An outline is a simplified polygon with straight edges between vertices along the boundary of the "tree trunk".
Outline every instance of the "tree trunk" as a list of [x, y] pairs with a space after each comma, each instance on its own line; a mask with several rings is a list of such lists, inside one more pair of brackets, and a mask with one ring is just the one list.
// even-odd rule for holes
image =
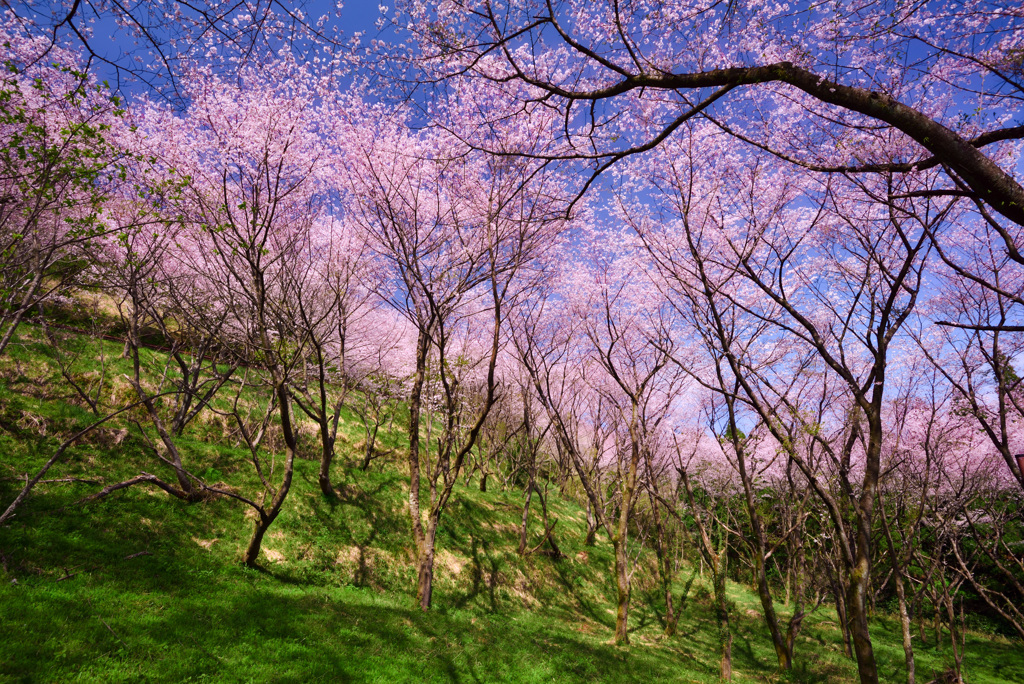
[[632, 405], [633, 417], [630, 424], [631, 449], [629, 466], [622, 489], [622, 498], [617, 527], [613, 541], [615, 553], [615, 564], [618, 600], [615, 640], [616, 644], [628, 644], [628, 635], [627, 626], [631, 586], [629, 581], [627, 548], [628, 538], [628, 526], [636, 490], [638, 469], [640, 460], [640, 439], [637, 433], [637, 408], [635, 398]]
[[[526, 495], [521, 522], [518, 553], [521, 557], [526, 553], [528, 541], [528, 529], [529, 511], [535, 484], [537, 468], [537, 448], [533, 441], [533, 436], [530, 404], [527, 392], [523, 390], [523, 423], [525, 431], [525, 441], [528, 446], [530, 458], [529, 471], [529, 479], [526, 491]], [[545, 529], [547, 529], [547, 524], [545, 519]]]
[[915, 662], [912, 644], [911, 621], [905, 594], [905, 590], [902, 573], [896, 572], [895, 583], [898, 601], [898, 607], [901, 625], [903, 645], [905, 656], [907, 684], [915, 684], [916, 680], [915, 671]]
[[615, 555], [615, 568], [617, 591], [617, 606], [615, 636], [615, 644], [628, 645], [629, 641], [628, 634], [628, 618], [630, 595], [630, 586], [628, 574], [628, 559], [626, 551], [626, 540], [618, 537], [613, 543]]
[[792, 584], [792, 595], [794, 603], [793, 613], [789, 621], [786, 633], [786, 642], [787, 650], [792, 660], [795, 652], [795, 642], [801, 628], [804, 617], [804, 554], [802, 541], [791, 545], [793, 552], [788, 571]]
[[664, 533], [664, 526], [662, 521], [658, 502], [655, 495], [657, 491], [653, 476], [649, 496], [656, 532], [654, 540], [659, 572], [666, 604], [665, 619], [665, 636], [673, 636], [677, 626], [677, 618], [674, 611], [672, 590], [671, 586], [673, 575]]
[[327, 426], [321, 424], [321, 432], [322, 452], [318, 478], [319, 485], [323, 494], [329, 498], [337, 498], [337, 494], [333, 487], [330, 477], [330, 470], [334, 455], [334, 440], [329, 434], [329, 430]]
[[549, 520], [548, 511], [546, 503], [546, 493], [537, 488], [536, 492], [541, 504], [543, 526], [544, 526], [546, 540], [550, 546], [554, 558], [561, 558], [563, 555], [556, 541], [553, 533], [554, 523], [549, 524]]
[[524, 505], [520, 528], [520, 537], [518, 549], [518, 554], [521, 556], [525, 554], [528, 542], [528, 530], [527, 528], [529, 516], [529, 512], [534, 486], [534, 477], [532, 471], [526, 493], [526, 500]]
[[714, 577], [714, 588], [716, 603], [716, 614], [718, 625], [718, 633], [721, 656], [720, 667], [720, 676], [723, 681], [731, 681], [732, 669], [731, 650], [732, 644], [728, 600], [726, 592], [726, 581], [728, 552], [727, 543], [723, 542], [714, 559], [712, 570]]
[[417, 597], [420, 608], [425, 612], [431, 608], [435, 549], [436, 527], [433, 520], [428, 523], [428, 527], [420, 553], [417, 587]]
[[850, 631], [850, 624], [848, 619], [847, 610], [846, 599], [841, 587], [843, 583], [840, 575], [832, 583], [832, 589], [835, 601], [836, 612], [843, 640], [844, 649], [844, 653], [848, 658], [852, 658], [853, 654]]
[[879, 406], [882, 383], [882, 378], [876, 380], [872, 409], [868, 414], [869, 430], [862, 494], [856, 502], [856, 553], [853, 566], [850, 570], [847, 602], [850, 615], [851, 630], [861, 684], [878, 684], [878, 672], [868, 625], [868, 593], [870, 589], [872, 517], [880, 473], [880, 456], [883, 433]]
[[923, 612], [923, 591], [918, 591], [918, 604], [914, 613], [917, 616], [918, 632], [922, 647], [926, 646], [926, 627]]
[[792, 560], [787, 565], [784, 586], [785, 595], [784, 602], [784, 606], [788, 606], [791, 601], [792, 593], [793, 571]]
[[243, 557], [243, 561], [246, 566], [253, 568], [257, 567], [257, 560], [261, 549], [262, 541], [267, 530], [272, 522], [270, 518], [261, 511], [258, 511], [258, 516], [255, 522], [253, 534]]
[[942, 577], [942, 603], [945, 609], [947, 616], [949, 628], [953, 659], [953, 665], [952, 669], [954, 677], [955, 684], [963, 684], [962, 673], [962, 663], [963, 659], [962, 644], [959, 637], [959, 626], [957, 622], [954, 603], [948, 582]]
[[756, 545], [754, 569], [757, 591], [762, 607], [765, 620], [769, 628], [770, 635], [776, 652], [779, 668], [784, 671], [792, 668], [792, 654], [780, 628], [767, 580], [763, 553], [764, 543]]
[[907, 684], [915, 684], [915, 663], [912, 644], [911, 622], [905, 590], [904, 573], [910, 558], [904, 556], [905, 546], [898, 551], [894, 540], [884, 506], [880, 510], [880, 518], [892, 565], [898, 603], [898, 610], [900, 618], [903, 646], [905, 657]]
[[847, 594], [847, 607], [849, 611], [849, 621], [854, 651], [856, 656], [861, 684], [878, 684], [878, 674], [868, 627], [867, 603], [869, 584], [869, 560], [858, 544], [858, 554], [857, 563], [850, 573], [850, 582]]
[[429, 337], [427, 331], [420, 331], [417, 343], [416, 370], [410, 394], [409, 405], [409, 442], [408, 463], [410, 476], [409, 509], [414, 539], [416, 544], [419, 569], [417, 584], [417, 592], [420, 608], [425, 611], [430, 608], [433, 570], [433, 539], [428, 536], [430, 530], [424, 531], [421, 515], [420, 500], [420, 470], [419, 455], [420, 417], [422, 390], [425, 379]]
[[698, 532], [701, 552], [701, 576], [703, 580], [703, 564], [705, 559], [712, 574], [715, 599], [715, 612], [718, 625], [718, 636], [721, 655], [720, 666], [720, 676], [723, 681], [730, 681], [732, 672], [731, 652], [732, 640], [729, 619], [729, 605], [726, 593], [726, 578], [728, 567], [729, 533], [722, 525], [717, 526], [719, 538], [717, 545], [712, 541], [709, 529], [698, 512], [690, 482], [685, 468], [677, 468]]
[[284, 383], [283, 379], [275, 378], [275, 389], [278, 400], [281, 422], [281, 427], [286, 449], [286, 457], [285, 468], [281, 484], [274, 494], [269, 508], [261, 508], [257, 510], [259, 516], [255, 524], [254, 532], [244, 556], [243, 561], [248, 567], [256, 567], [257, 562], [263, 538], [267, 530], [279, 514], [289, 491], [293, 475], [297, 446], [292, 425], [291, 412], [287, 388]]
[[[34, 276], [32, 281], [21, 302], [14, 314], [7, 323], [7, 327], [0, 341], [0, 355], [3, 355], [13, 338], [16, 330], [20, 324], [25, 314], [32, 308], [31, 303], [32, 299], [41, 286], [44, 276], [43, 270], [39, 269]], [[4, 323], [3, 319], [0, 319], [0, 327]]]
[[751, 478], [747, 470], [743, 443], [740, 439], [732, 400], [727, 398], [730, 421], [730, 431], [733, 436], [733, 445], [736, 455], [738, 467], [744, 489], [746, 507], [749, 515], [753, 540], [753, 557], [752, 578], [762, 606], [763, 616], [768, 627], [780, 669], [784, 671], [792, 669], [792, 654], [781, 631], [767, 579], [765, 563], [767, 545], [760, 515], [756, 505]]
[[666, 623], [665, 630], [665, 635], [671, 637], [676, 633], [678, 618], [675, 613], [673, 602], [673, 596], [671, 582], [666, 578], [663, 582], [663, 590], [665, 595], [666, 607], [665, 619]]
[[379, 428], [379, 423], [375, 423], [374, 427], [371, 431], [367, 426], [366, 433], [366, 442], [363, 459], [360, 465], [360, 470], [367, 471], [374, 456], [376, 440], [376, 438]]
[[169, 460], [181, 489], [190, 496], [198, 496], [190, 478], [184, 468], [180, 453], [174, 440], [165, 428], [157, 407], [149, 393], [144, 389], [142, 384], [140, 352], [141, 346], [138, 318], [133, 316], [130, 325], [126, 344], [130, 345], [133, 368], [133, 377], [131, 381], [137, 394], [142, 401], [163, 445], [168, 452]]
[[588, 497], [586, 515], [587, 530], [584, 542], [584, 546], [594, 546], [596, 541], [596, 536], [598, 529], [599, 523], [598, 519], [593, 510], [593, 505]]

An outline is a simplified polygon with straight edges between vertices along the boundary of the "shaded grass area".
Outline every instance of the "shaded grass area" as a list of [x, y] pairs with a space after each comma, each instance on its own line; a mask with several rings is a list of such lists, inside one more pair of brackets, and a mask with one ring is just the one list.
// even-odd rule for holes
[[[573, 681], [663, 679], [678, 667], [678, 648], [620, 650], [608, 644], [612, 616], [597, 622], [578, 615], [574, 625], [562, 619], [577, 612], [571, 602], [531, 611], [515, 606], [509, 593], [489, 572], [512, 573], [491, 535], [468, 534], [466, 547], [455, 546], [440, 571], [437, 610], [424, 615], [407, 592], [382, 589], [396, 571], [395, 584], [412, 585], [411, 563], [399, 560], [381, 566], [382, 547], [370, 547], [362, 569], [345, 554], [341, 561], [323, 563], [330, 554], [367, 534], [352, 503], [331, 504], [317, 496], [295, 506], [291, 518], [314, 520], [335, 512], [332, 534], [321, 533], [318, 551], [298, 560], [309, 540], [296, 538], [298, 524], [282, 525], [281, 536], [268, 540], [268, 551], [288, 554], [291, 559], [267, 563], [264, 571], [251, 571], [232, 561], [244, 539], [219, 539], [205, 548], [211, 533], [229, 533], [241, 526], [223, 519], [240, 512], [224, 500], [184, 506], [163, 496], [134, 492], [70, 515], [38, 517], [3, 530], [0, 539], [8, 569], [0, 593], [0, 613], [6, 634], [1, 646], [0, 681], [325, 681]], [[542, 557], [531, 560], [543, 566], [554, 562]], [[466, 514], [482, 527], [490, 521]]]
[[219, 681], [505, 681], [514, 673], [521, 681], [621, 679], [634, 675], [663, 676], [673, 664], [666, 653], [658, 657], [631, 658], [591, 639], [569, 636], [556, 625], [482, 618], [458, 611], [423, 616], [413, 609], [356, 589], [328, 591], [321, 588], [266, 586], [273, 578], [213, 582], [210, 593], [180, 593], [171, 604], [117, 594], [98, 605], [108, 587], [50, 588], [38, 592], [31, 610], [11, 617], [32, 627], [25, 632], [30, 641], [20, 662], [8, 662], [4, 670], [17, 672], [10, 681], [41, 681], [66, 678], [70, 681], [131, 681], [141, 678], [169, 681], [199, 681], [206, 677]]
[[[243, 682], [522, 682], [717, 681], [718, 655], [709, 587], [698, 577], [683, 600], [677, 636], [664, 638], [661, 601], [648, 554], [634, 577], [630, 647], [613, 647], [614, 595], [611, 546], [600, 535], [597, 546], [586, 548], [584, 511], [552, 490], [549, 505], [564, 558], [516, 554], [522, 497], [518, 491], [480, 493], [477, 488], [460, 486], [440, 530], [434, 610], [426, 615], [415, 609], [413, 556], [407, 510], [407, 482], [397, 462], [377, 461], [366, 474], [350, 467], [360, 457], [358, 423], [346, 413], [335, 479], [340, 499], [327, 500], [317, 488], [315, 460], [298, 461], [293, 491], [265, 541], [260, 571], [246, 569], [238, 562], [253, 525], [245, 507], [225, 498], [186, 505], [157, 490], [132, 488], [85, 507], [74, 503], [100, 487], [87, 481], [42, 484], [21, 513], [0, 531], [0, 682], [238, 681]], [[12, 499], [19, 485], [16, 477], [39, 466], [59, 440], [93, 418], [54, 378], [50, 351], [30, 338], [0, 381], [0, 506]], [[745, 586], [732, 583], [735, 681], [847, 682], [855, 678], [855, 665], [843, 655], [833, 610], [826, 605], [808, 618], [798, 644], [795, 671], [779, 676], [756, 596]], [[160, 467], [136, 429], [126, 422], [112, 425], [74, 448], [50, 477], [115, 480]], [[221, 422], [197, 421], [180, 443], [193, 472], [248, 493], [257, 491], [258, 479]], [[971, 682], [1024, 682], [1024, 649], [1004, 639], [971, 632], [967, 642], [966, 675]], [[904, 681], [898, 622], [881, 614], [871, 625], [883, 681]], [[917, 644], [919, 682], [944, 672], [951, 658], [947, 641], [939, 647]], [[80, 340], [83, 375], [95, 366], [101, 342]], [[118, 365], [116, 344], [104, 349], [112, 368]], [[401, 447], [402, 435], [385, 435], [389, 448]], [[533, 520], [530, 541], [540, 540], [541, 526]], [[677, 590], [680, 594], [690, 570], [683, 568]]]

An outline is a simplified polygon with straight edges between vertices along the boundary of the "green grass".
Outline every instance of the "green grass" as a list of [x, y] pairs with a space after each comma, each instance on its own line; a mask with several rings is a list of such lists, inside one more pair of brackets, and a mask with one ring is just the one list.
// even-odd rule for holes
[[[188, 505], [152, 489], [133, 488], [84, 507], [74, 503], [100, 487], [86, 482], [40, 485], [26, 507], [0, 534], [0, 682], [238, 681], [243, 682], [521, 682], [718, 681], [715, 633], [708, 587], [698, 579], [683, 605], [678, 635], [667, 639], [662, 634], [660, 597], [649, 568], [635, 573], [629, 648], [612, 646], [614, 593], [611, 546], [600, 536], [596, 547], [584, 547], [584, 511], [553, 493], [550, 505], [564, 559], [515, 554], [522, 493], [459, 488], [442, 524], [433, 611], [425, 615], [415, 608], [411, 538], [405, 504], [408, 484], [396, 462], [376, 461], [368, 474], [349, 467], [359, 456], [359, 424], [346, 414], [335, 481], [343, 497], [333, 502], [319, 494], [316, 461], [298, 461], [293, 491], [265, 541], [261, 571], [246, 569], [238, 562], [252, 527], [244, 506], [224, 498]], [[28, 344], [12, 348], [12, 359], [0, 361], [0, 506], [9, 503], [20, 485], [14, 478], [41, 465], [56, 443], [92, 418], [53, 377], [52, 353], [25, 331]], [[810, 616], [798, 643], [795, 671], [784, 677], [775, 672], [773, 654], [755, 595], [745, 586], [732, 583], [735, 681], [852, 682], [856, 666], [843, 656], [833, 610], [826, 605]], [[124, 422], [107, 427], [73, 449], [49, 477], [102, 478], [106, 484], [147, 470], [165, 474], [137, 433], [118, 438]], [[180, 447], [193, 470], [252, 494], [256, 477], [219, 422], [208, 417], [189, 430]], [[1024, 648], [1005, 639], [971, 632], [965, 662], [969, 683], [1024, 682]], [[903, 657], [897, 621], [880, 614], [871, 625], [883, 682], [903, 681]], [[924, 683], [943, 671], [951, 660], [948, 644], [939, 649], [918, 645], [918, 678]], [[84, 374], [94, 362], [101, 342], [78, 339]], [[116, 373], [125, 372], [118, 345], [110, 343], [105, 352]], [[401, 434], [386, 435], [391, 446], [401, 446]], [[534, 521], [533, 540], [542, 531]]]

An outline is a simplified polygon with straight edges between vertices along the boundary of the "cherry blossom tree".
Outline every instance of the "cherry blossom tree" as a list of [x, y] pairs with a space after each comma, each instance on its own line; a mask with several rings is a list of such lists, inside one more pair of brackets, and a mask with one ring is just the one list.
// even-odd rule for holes
[[292, 394], [301, 411], [317, 424], [321, 446], [319, 485], [326, 497], [336, 497], [330, 476], [341, 412], [352, 390], [359, 382], [356, 360], [365, 358], [367, 340], [360, 340], [361, 324], [373, 303], [375, 270], [365, 238], [357, 226], [329, 219], [316, 223], [310, 234], [310, 250], [314, 260], [313, 271], [296, 297], [297, 313], [296, 327], [308, 341], [304, 372], [297, 374], [291, 381]]
[[720, 656], [719, 675], [724, 682], [732, 679], [732, 637], [729, 601], [726, 590], [729, 568], [730, 537], [735, 533], [730, 523], [730, 500], [735, 496], [735, 479], [717, 443], [709, 443], [705, 435], [698, 431], [690, 433], [685, 447], [677, 434], [674, 439], [675, 453], [674, 464], [696, 532], [698, 551], [711, 571]]
[[575, 474], [585, 500], [587, 529], [584, 544], [592, 546], [599, 528], [603, 528], [611, 513], [605, 491], [616, 489], [615, 472], [603, 467], [617, 426], [605, 399], [590, 380], [597, 371], [584, 352], [580, 318], [572, 315], [566, 301], [558, 296], [558, 289], [553, 278], [546, 288], [541, 288], [514, 313], [511, 337], [520, 361], [548, 424], [558, 457], [563, 492], [569, 489], [571, 475]]
[[[260, 501], [226, 490], [213, 490], [242, 501], [257, 512], [252, 538], [242, 560], [255, 566], [265, 533], [279, 514], [291, 485], [297, 447], [292, 388], [293, 378], [305, 371], [304, 364], [312, 330], [332, 311], [329, 307], [310, 312], [313, 302], [305, 299], [320, 280], [327, 257], [316, 249], [315, 229], [328, 206], [330, 167], [324, 147], [333, 99], [323, 97], [331, 82], [318, 79], [309, 67], [298, 67], [286, 52], [263, 71], [242, 70], [233, 84], [207, 72], [194, 72], [189, 81], [190, 108], [183, 117], [155, 104], [143, 113], [145, 131], [160, 142], [160, 164], [167, 174], [184, 175], [189, 179], [180, 199], [169, 208], [183, 228], [176, 255], [209, 305], [220, 311], [224, 321], [217, 329], [220, 345], [234, 353], [248, 369], [231, 412], [245, 440], [264, 489]], [[277, 414], [286, 450], [280, 483], [271, 483], [257, 448], [272, 412]], [[270, 393], [262, 423], [249, 424], [238, 400], [247, 385], [263, 386]]]
[[411, 352], [415, 343], [415, 335], [406, 319], [391, 308], [380, 306], [378, 301], [359, 320], [352, 336], [356, 343], [349, 351], [350, 364], [346, 369], [346, 376], [358, 389], [360, 397], [349, 405], [363, 423], [365, 442], [360, 470], [367, 470], [374, 459], [382, 454], [378, 449], [378, 437], [382, 427], [393, 428], [408, 381], [412, 376], [409, 360], [414, 356]]
[[[20, 323], [35, 308], [72, 287], [83, 268], [86, 247], [114, 228], [104, 215], [104, 203], [114, 190], [128, 155], [116, 143], [121, 123], [119, 101], [81, 69], [80, 57], [69, 50], [54, 50], [49, 63], [38, 63], [33, 57], [45, 41], [19, 38], [10, 26], [0, 29], [0, 63], [4, 72], [0, 85], [0, 225], [0, 355], [8, 348]], [[0, 15], [9, 21], [10, 13]]]
[[[809, 184], [797, 174], [767, 159], [738, 158], [722, 134], [709, 125], [693, 126], [688, 135], [659, 147], [660, 159], [641, 167], [653, 186], [666, 195], [665, 217], [673, 217], [673, 231], [658, 230], [653, 220], [635, 223], [671, 286], [684, 291], [693, 284], [711, 309], [713, 325], [728, 331], [733, 324], [722, 312], [733, 306], [755, 323], [754, 330], [765, 324], [774, 331], [767, 341], [795, 362], [754, 363], [720, 330], [716, 344], [729, 343], [723, 354], [743, 396], [782, 444], [786, 440], [778, 407], [798, 418], [801, 414], [787, 390], [802, 355], [816, 357], [815, 365], [843, 386], [850, 399], [848, 423], [854, 427], [835, 456], [843, 484], [842, 499], [850, 503], [855, 519], [844, 523], [840, 505], [822, 488], [815, 487], [828, 506], [838, 534], [845, 540], [844, 559], [849, 574], [846, 598], [861, 681], [878, 681], [867, 621], [874, 511], [879, 482], [887, 365], [898, 334], [914, 310], [933, 236], [947, 218], [953, 204], [930, 198], [928, 179], [888, 176], [868, 182]], [[806, 464], [796, 460], [808, 480], [817, 476]]]
[[[743, 539], [749, 549], [754, 579], [764, 616], [781, 669], [791, 669], [795, 639], [802, 623], [803, 613], [797, 605], [785, 634], [780, 624], [768, 579], [767, 562], [799, 527], [798, 523], [772, 545], [768, 538], [768, 526], [760, 509], [761, 490], [771, 471], [779, 471], [778, 464], [787, 460], [783, 450], [764, 428], [762, 417], [747, 405], [740, 381], [733, 371], [730, 358], [738, 359], [744, 367], [757, 369], [770, 367], [784, 360], [771, 337], [772, 328], [761, 317], [747, 316], [742, 306], [733, 305], [727, 297], [713, 296], [727, 287], [731, 271], [722, 271], [704, 260], [704, 255], [691, 243], [692, 264], [687, 268], [688, 278], [679, 278], [684, 267], [657, 237], [641, 229], [659, 264], [661, 273], [670, 277], [661, 283], [661, 289], [670, 296], [685, 320], [693, 340], [689, 344], [690, 358], [674, 358], [675, 362], [701, 387], [705, 428], [718, 437], [723, 459], [734, 469], [743, 495], [748, 533]], [[706, 544], [702, 535], [702, 550], [709, 563], [714, 563], [715, 550]], [[674, 262], [674, 269], [666, 270], [669, 262]]]
[[615, 460], [620, 485], [614, 518], [603, 521], [614, 549], [618, 601], [615, 638], [617, 643], [628, 643], [628, 617], [631, 589], [628, 550], [629, 529], [634, 507], [640, 494], [644, 463], [650, 459], [653, 440], [677, 393], [679, 374], [669, 364], [674, 349], [666, 310], [657, 306], [658, 300], [643, 302], [648, 293], [643, 276], [638, 267], [624, 258], [625, 263], [607, 263], [591, 269], [578, 268], [582, 278], [597, 281], [585, 283], [574, 277], [571, 286], [575, 292], [574, 313], [581, 321], [581, 331], [587, 340], [587, 351], [604, 376], [594, 377], [595, 387], [615, 413], [622, 435], [622, 445], [616, 449]]
[[964, 412], [973, 417], [1005, 465], [1005, 471], [1024, 490], [1024, 473], [1015, 455], [1024, 450], [1024, 406], [1019, 377], [1014, 366], [1024, 340], [1020, 326], [1024, 302], [1021, 298], [1022, 270], [999, 245], [998, 237], [988, 223], [976, 221], [961, 221], [953, 235], [957, 248], [940, 249], [944, 266], [935, 273], [940, 287], [927, 306], [926, 317], [915, 334], [921, 351], [955, 391]]
[[[671, 347], [666, 311], [643, 300], [647, 294], [642, 270], [630, 257], [607, 254], [596, 265], [569, 261], [557, 292], [540, 293], [530, 305], [521, 307], [516, 319], [514, 341], [521, 360], [533, 383], [533, 389], [562, 448], [568, 455], [588, 503], [588, 516], [593, 515], [594, 529], [603, 528], [614, 547], [617, 600], [615, 643], [628, 643], [628, 618], [631, 592], [629, 548], [629, 532], [636, 503], [644, 489], [642, 483], [653, 440], [676, 395], [678, 375], [668, 370]], [[594, 245], [600, 236], [589, 236]]]
[[[436, 533], [467, 456], [475, 446], [497, 393], [496, 369], [506, 312], [529, 279], [530, 266], [548, 245], [553, 229], [560, 225], [553, 205], [560, 195], [554, 179], [542, 174], [543, 167], [467, 153], [454, 139], [436, 134], [411, 134], [400, 120], [389, 122], [380, 116], [376, 129], [351, 130], [349, 187], [354, 198], [353, 214], [371, 237], [374, 251], [391, 266], [384, 299], [407, 319], [416, 330], [415, 369], [409, 395], [409, 507], [419, 566], [417, 590], [420, 607], [427, 611], [431, 604]], [[421, 451], [421, 422], [428, 376], [432, 357], [440, 396], [441, 427], [435, 438], [435, 453], [430, 452], [431, 421], [428, 412], [426, 448]], [[480, 398], [473, 410], [475, 416], [463, 423], [460, 419], [466, 387], [460, 368], [475, 359], [482, 361]], [[459, 344], [479, 321], [490, 330], [479, 335], [476, 350]], [[425, 520], [421, 515], [421, 467], [425, 464], [430, 497]]]

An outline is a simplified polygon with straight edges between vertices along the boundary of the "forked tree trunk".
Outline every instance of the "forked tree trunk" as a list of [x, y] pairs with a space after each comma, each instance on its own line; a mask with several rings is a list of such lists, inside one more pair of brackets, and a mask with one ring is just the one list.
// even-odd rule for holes
[[140, 352], [141, 346], [138, 320], [134, 315], [130, 322], [128, 338], [126, 342], [130, 349], [133, 365], [133, 376], [131, 382], [137, 394], [144, 405], [161, 442], [167, 451], [168, 460], [173, 469], [180, 488], [190, 497], [198, 497], [202, 495], [197, 491], [184, 467], [180, 453], [174, 440], [165, 427], [153, 398], [144, 388], [142, 382]]
[[726, 584], [728, 565], [728, 531], [719, 526], [718, 533], [719, 537], [717, 547], [712, 541], [710, 531], [698, 511], [689, 478], [685, 469], [678, 466], [678, 471], [697, 529], [701, 553], [701, 575], [703, 579], [703, 561], [706, 560], [712, 574], [718, 637], [720, 652], [720, 676], [723, 681], [731, 680], [732, 668], [731, 650], [732, 642], [729, 614], [729, 606], [726, 590]]
[[884, 508], [881, 511], [881, 523], [888, 548], [893, 569], [901, 628], [902, 639], [905, 658], [907, 684], [915, 684], [916, 680], [915, 665], [912, 642], [912, 628], [905, 588], [904, 576], [906, 564], [910, 560], [902, 555], [906, 552], [903, 548], [897, 550]]
[[[962, 672], [963, 652], [963, 642], [961, 638], [962, 623], [958, 624], [954, 603], [953, 594], [950, 590], [950, 584], [945, 578], [941, 576], [941, 602], [946, 614], [953, 657], [952, 672], [954, 684], [963, 684]], [[961, 604], [961, 623], [963, 617]]]
[[379, 428], [379, 423], [375, 423], [374, 427], [371, 431], [367, 426], [366, 433], [366, 442], [363, 459], [360, 465], [360, 470], [367, 471], [374, 456], [377, 435]]
[[274, 494], [269, 507], [261, 507], [257, 509], [258, 517], [255, 523], [254, 532], [243, 558], [243, 562], [250, 567], [256, 566], [264, 535], [279, 514], [290, 489], [294, 468], [297, 446], [293, 429], [287, 388], [282, 380], [275, 379], [276, 389], [281, 420], [281, 427], [285, 443], [286, 451], [285, 469], [280, 486]]
[[421, 610], [425, 612], [430, 609], [432, 598], [432, 585], [434, 569], [435, 549], [436, 527], [433, 520], [428, 522], [428, 527], [421, 547], [419, 551], [417, 589], [417, 599]]
[[22, 320], [26, 314], [33, 306], [32, 302], [43, 281], [45, 273], [43, 269], [39, 269], [36, 273], [29, 287], [24, 294], [18, 307], [10, 317], [8, 321], [0, 318], [0, 329], [6, 322], [6, 327], [0, 340], [0, 357], [4, 354]]

